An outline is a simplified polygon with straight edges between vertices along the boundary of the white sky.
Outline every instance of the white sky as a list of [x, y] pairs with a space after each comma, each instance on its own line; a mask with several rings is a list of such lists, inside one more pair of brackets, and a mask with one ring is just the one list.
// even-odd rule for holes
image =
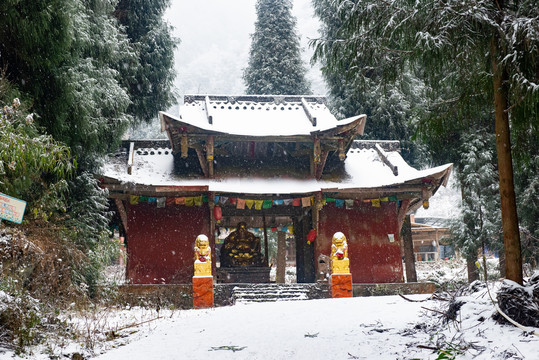
[[[174, 84], [181, 99], [185, 93], [197, 94], [201, 93], [224, 94], [244, 94], [244, 87], [242, 76], [243, 69], [247, 66], [249, 49], [251, 42], [250, 36], [254, 31], [254, 24], [256, 20], [255, 4], [257, 0], [235, 0], [231, 1], [217, 0], [172, 0], [171, 6], [164, 18], [175, 28], [174, 35], [182, 40], [175, 54], [177, 78]], [[311, 69], [309, 62], [312, 52], [308, 47], [308, 40], [318, 36], [318, 21], [314, 16], [310, 0], [294, 0], [293, 14], [298, 22], [297, 30], [301, 38], [306, 64]], [[312, 83], [313, 93], [325, 95], [326, 91], [318, 67], [310, 71], [308, 76]]]

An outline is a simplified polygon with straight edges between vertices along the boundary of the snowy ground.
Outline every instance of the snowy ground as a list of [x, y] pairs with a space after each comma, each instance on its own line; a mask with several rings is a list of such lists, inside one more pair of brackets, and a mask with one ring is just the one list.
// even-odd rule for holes
[[[102, 360], [177, 359], [430, 359], [441, 359], [438, 349], [448, 350], [448, 359], [539, 359], [539, 337], [509, 325], [499, 325], [491, 317], [496, 310], [485, 288], [476, 291], [460, 292], [456, 299], [464, 303], [453, 320], [447, 321], [444, 315], [448, 310], [448, 301], [433, 298], [429, 295], [393, 296], [246, 304], [202, 310], [179, 310], [142, 308], [106, 309], [101, 308], [83, 315], [73, 312], [64, 316], [79, 335], [75, 340], [66, 338], [49, 338], [44, 345], [33, 348], [27, 359], [71, 358], [74, 353], [81, 353], [84, 359], [94, 358]], [[418, 263], [418, 277], [453, 278], [459, 280], [465, 276], [464, 264], [460, 262], [447, 263]], [[12, 353], [0, 351], [0, 359], [16, 358]], [[491, 287], [499, 287], [498, 283], [491, 283]], [[448, 293], [439, 296], [450, 298]], [[492, 297], [496, 292], [491, 288]]]
[[[440, 301], [410, 302], [398, 296], [374, 297], [251, 304], [203, 310], [193, 310], [177, 312], [160, 320], [139, 328], [130, 338], [108, 344], [111, 349], [97, 359], [205, 359], [436, 359], [439, 355], [430, 348], [442, 348], [452, 352], [459, 359], [538, 359], [539, 337], [530, 336], [511, 326], [502, 326], [495, 323], [490, 317], [493, 308], [485, 291], [464, 297], [466, 302], [456, 320], [443, 325], [438, 312]], [[429, 297], [416, 295], [409, 298], [419, 300]], [[131, 344], [119, 346], [127, 341]]]

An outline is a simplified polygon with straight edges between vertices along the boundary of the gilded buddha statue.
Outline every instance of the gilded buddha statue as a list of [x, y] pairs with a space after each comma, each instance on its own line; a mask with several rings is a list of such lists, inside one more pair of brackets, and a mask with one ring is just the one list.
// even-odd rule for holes
[[240, 222], [237, 227], [238, 228], [226, 238], [221, 248], [221, 253], [220, 257], [221, 263], [221, 267], [254, 266], [263, 266], [263, 259], [260, 247], [260, 239], [258, 238], [247, 230], [247, 226], [245, 222]]

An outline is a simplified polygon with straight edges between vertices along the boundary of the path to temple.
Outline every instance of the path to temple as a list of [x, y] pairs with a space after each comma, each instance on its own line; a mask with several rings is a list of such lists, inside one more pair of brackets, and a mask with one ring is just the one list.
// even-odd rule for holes
[[[144, 326], [128, 338], [129, 344], [111, 350], [98, 358], [102, 360], [177, 359], [340, 359], [433, 359], [437, 356], [432, 350], [424, 349], [417, 346], [436, 346], [437, 341], [442, 345], [451, 342], [457, 327], [455, 323], [438, 327], [431, 326], [441, 324], [440, 315], [421, 308], [440, 309], [440, 303], [432, 300], [421, 302], [409, 302], [398, 296], [385, 296], [268, 303], [243, 304], [210, 309], [177, 311], [171, 316]], [[461, 309], [461, 329], [466, 332], [457, 341], [472, 342], [485, 349], [476, 359], [492, 359], [495, 353], [505, 350], [514, 352], [515, 346], [528, 358], [532, 359], [538, 342], [533, 339], [523, 342], [522, 332], [512, 327], [501, 327], [488, 318], [492, 310], [491, 305], [484, 298], [476, 298]], [[410, 299], [426, 299], [428, 295], [410, 295]], [[477, 321], [481, 313], [487, 320]], [[469, 352], [469, 356], [478, 352]]]

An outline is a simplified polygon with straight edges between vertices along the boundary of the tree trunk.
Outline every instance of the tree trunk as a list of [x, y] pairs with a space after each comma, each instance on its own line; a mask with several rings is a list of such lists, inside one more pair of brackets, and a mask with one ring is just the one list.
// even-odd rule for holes
[[406, 215], [401, 232], [404, 250], [404, 257], [406, 276], [407, 282], [417, 282], [417, 275], [415, 265], [415, 258], [414, 254], [410, 215]]
[[468, 279], [468, 283], [472, 283], [474, 281], [479, 280], [479, 270], [476, 264], [477, 258], [468, 258], [466, 259], [467, 267]]
[[499, 66], [497, 57], [498, 53], [497, 41], [494, 36], [491, 42], [491, 57], [493, 73], [496, 143], [497, 151], [502, 222], [505, 252], [505, 268], [506, 278], [521, 284], [523, 283], [522, 266], [522, 259], [520, 243], [518, 220], [514, 187], [510, 134], [508, 107], [508, 92], [507, 83], [508, 75], [501, 65]]

